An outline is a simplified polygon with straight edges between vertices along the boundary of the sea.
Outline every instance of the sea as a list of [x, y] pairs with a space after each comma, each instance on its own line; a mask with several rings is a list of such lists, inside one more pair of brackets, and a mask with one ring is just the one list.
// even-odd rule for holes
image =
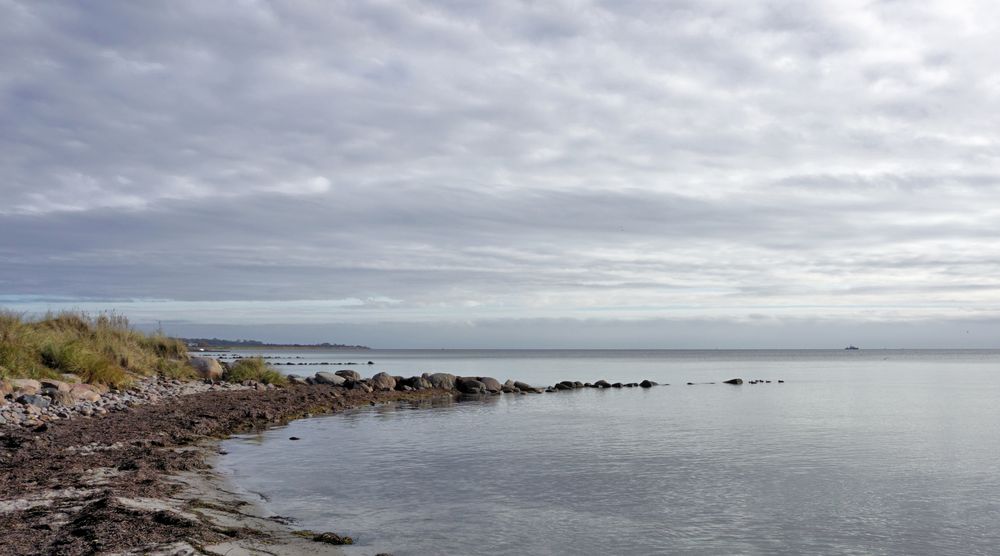
[[[225, 440], [218, 468], [270, 514], [286, 517], [298, 528], [349, 535], [357, 543], [344, 549], [348, 555], [703, 554], [983, 555], [1000, 553], [1000, 350], [837, 350], [776, 351], [430, 350], [240, 352], [267, 356], [283, 372], [304, 375], [343, 368], [408, 376], [428, 372], [515, 379], [546, 387], [562, 380], [661, 383], [654, 388], [586, 389], [531, 395], [503, 395], [478, 400], [386, 405], [300, 420], [260, 433]], [[721, 383], [735, 377], [764, 382], [736, 386]]]

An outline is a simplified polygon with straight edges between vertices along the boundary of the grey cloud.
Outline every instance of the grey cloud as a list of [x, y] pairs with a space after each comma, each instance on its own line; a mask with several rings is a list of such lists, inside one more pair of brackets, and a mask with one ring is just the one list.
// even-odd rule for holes
[[740, 319], [751, 306], [868, 320], [870, 312], [843, 308], [891, 306], [920, 319], [928, 300], [940, 300], [946, 318], [992, 310], [999, 253], [994, 210], [999, 202], [995, 27], [985, 4], [964, 13], [908, 3], [554, 2], [262, 2], [242, 4], [196, 2], [68, 4], [6, 1], [0, 11], [0, 83], [0, 295], [86, 300], [161, 299], [180, 302], [393, 299], [391, 308], [368, 304], [338, 312], [397, 311], [407, 319], [488, 319], [493, 311], [557, 319], [590, 310], [630, 313], [691, 311]]

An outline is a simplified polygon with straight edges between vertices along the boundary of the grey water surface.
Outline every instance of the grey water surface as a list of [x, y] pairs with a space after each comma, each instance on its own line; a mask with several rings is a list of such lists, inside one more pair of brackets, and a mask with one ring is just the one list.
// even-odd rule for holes
[[[268, 512], [293, 518], [297, 527], [348, 534], [359, 542], [348, 554], [715, 554], [997, 554], [1000, 536], [1000, 351], [439, 351], [282, 353], [290, 361], [368, 362], [360, 371], [410, 375], [429, 370], [520, 379], [544, 386], [563, 379], [654, 380], [671, 384], [650, 389], [584, 390], [525, 396], [507, 395], [471, 402], [383, 406], [293, 422], [288, 426], [225, 441], [220, 467], [241, 489], [261, 495]], [[736, 376], [787, 382], [734, 387], [717, 382]], [[278, 367], [303, 374], [331, 368]]]

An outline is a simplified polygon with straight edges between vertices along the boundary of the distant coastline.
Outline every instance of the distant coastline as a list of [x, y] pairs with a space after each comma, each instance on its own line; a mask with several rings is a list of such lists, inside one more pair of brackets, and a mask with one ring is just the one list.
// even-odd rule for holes
[[193, 349], [209, 351], [233, 349], [312, 349], [358, 351], [370, 351], [370, 346], [339, 344], [326, 342], [313, 344], [305, 344], [293, 343], [289, 344], [273, 343], [268, 343], [256, 340], [231, 340], [215, 338], [176, 338], [186, 344], [189, 349]]

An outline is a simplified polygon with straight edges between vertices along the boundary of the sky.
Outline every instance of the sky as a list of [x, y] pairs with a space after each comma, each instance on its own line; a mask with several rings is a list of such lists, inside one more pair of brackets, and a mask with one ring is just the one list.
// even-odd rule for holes
[[906, 347], [1000, 347], [1000, 5], [994, 2], [865, 0], [793, 2], [731, 1], [303, 1], [51, 2], [0, 0], [0, 307], [31, 314], [51, 310], [117, 311], [141, 326], [179, 335], [364, 344], [379, 347], [775, 348]]

